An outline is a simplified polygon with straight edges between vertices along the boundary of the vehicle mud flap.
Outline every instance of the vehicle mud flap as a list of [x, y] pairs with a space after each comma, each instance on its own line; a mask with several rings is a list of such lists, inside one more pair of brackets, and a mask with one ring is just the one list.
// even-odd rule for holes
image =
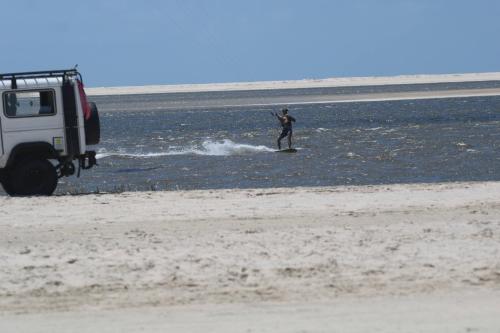
[[77, 177], [80, 177], [80, 173], [81, 169], [86, 170], [90, 169], [94, 166], [98, 165], [95, 151], [89, 151], [84, 155], [80, 157], [79, 162], [79, 166], [78, 170]]

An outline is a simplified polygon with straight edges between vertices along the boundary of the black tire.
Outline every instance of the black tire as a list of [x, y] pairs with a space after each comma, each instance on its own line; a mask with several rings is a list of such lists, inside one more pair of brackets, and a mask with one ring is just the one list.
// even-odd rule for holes
[[4, 183], [4, 188], [9, 195], [14, 196], [51, 196], [57, 187], [58, 179], [56, 168], [47, 160], [24, 160], [18, 163], [11, 169], [9, 178]]
[[85, 119], [84, 126], [85, 130], [86, 142], [87, 145], [97, 145], [100, 141], [100, 123], [98, 111], [96, 104], [92, 102], [89, 103], [90, 109], [90, 115], [89, 119]]
[[10, 184], [9, 180], [6, 179], [2, 181], [2, 186], [4, 190], [8, 195], [12, 196], [14, 195], [13, 193], [12, 186]]

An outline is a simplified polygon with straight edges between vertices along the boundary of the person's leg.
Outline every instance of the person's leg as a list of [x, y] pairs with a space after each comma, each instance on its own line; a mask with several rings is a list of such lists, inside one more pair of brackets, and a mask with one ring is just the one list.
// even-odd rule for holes
[[293, 132], [291, 130], [288, 135], [288, 146], [290, 150], [292, 146], [292, 136]]
[[288, 134], [288, 130], [284, 129], [280, 135], [277, 142], [278, 144], [278, 149], [281, 150], [281, 140], [287, 136]]

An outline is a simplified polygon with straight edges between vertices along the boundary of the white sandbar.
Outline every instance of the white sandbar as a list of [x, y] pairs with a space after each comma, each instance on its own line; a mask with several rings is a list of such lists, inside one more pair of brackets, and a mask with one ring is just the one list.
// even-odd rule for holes
[[450, 83], [493, 81], [500, 81], [500, 72], [493, 72], [491, 73], [446, 74], [440, 75], [407, 75], [388, 77], [363, 77], [341, 78], [313, 79], [309, 79], [290, 81], [274, 81], [252, 82], [200, 84], [166, 85], [154, 85], [122, 87], [113, 87], [87, 88], [86, 91], [90, 96], [107, 95], [152, 94], [165, 93], [194, 92], [237, 91], [264, 90], [335, 87], [370, 86], [392, 85], [415, 84]]

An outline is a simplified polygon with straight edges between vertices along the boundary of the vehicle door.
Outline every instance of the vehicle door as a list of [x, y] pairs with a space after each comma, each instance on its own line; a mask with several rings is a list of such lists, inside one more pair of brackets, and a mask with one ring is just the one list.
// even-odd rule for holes
[[59, 143], [59, 138], [64, 138], [63, 125], [63, 120], [60, 110], [58, 110], [57, 92], [58, 88], [44, 88], [40, 89], [18, 90], [4, 92], [2, 95], [3, 110], [2, 115], [2, 138], [4, 148], [7, 154], [18, 144], [29, 142], [46, 142], [52, 145]]

